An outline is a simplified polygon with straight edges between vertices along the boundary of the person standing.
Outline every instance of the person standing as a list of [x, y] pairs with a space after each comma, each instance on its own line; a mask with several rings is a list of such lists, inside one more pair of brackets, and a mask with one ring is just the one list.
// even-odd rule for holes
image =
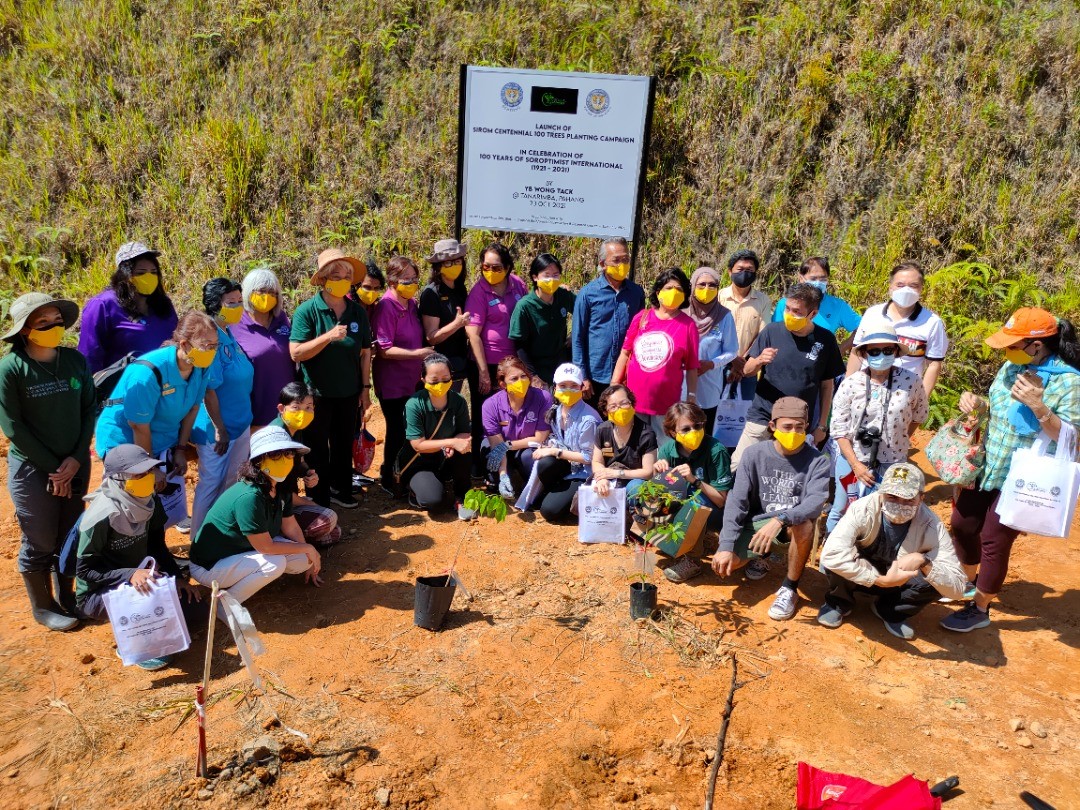
[[[735, 328], [734, 317], [718, 300], [720, 281], [719, 273], [710, 267], [699, 267], [690, 278], [690, 285], [692, 292], [688, 313], [696, 325], [699, 338], [699, 360], [696, 401], [705, 413], [705, 430], [708, 437], [713, 435], [716, 413], [726, 385], [727, 366], [739, 356], [738, 336]], [[687, 399], [688, 392], [684, 383], [682, 399]]]
[[335, 248], [320, 252], [311, 282], [319, 291], [296, 309], [291, 327], [290, 348], [292, 359], [300, 365], [304, 381], [315, 393], [315, 417], [305, 435], [311, 446], [311, 465], [320, 471], [320, 479], [310, 496], [316, 503], [326, 508], [331, 502], [345, 509], [357, 508], [357, 503], [352, 494], [352, 447], [359, 407], [366, 411], [370, 406], [372, 332], [366, 313], [360, 304], [346, 297], [354, 285], [362, 281], [366, 270], [360, 261]]
[[631, 321], [645, 308], [645, 292], [641, 286], [630, 279], [630, 255], [627, 241], [620, 236], [604, 240], [600, 245], [597, 258], [597, 277], [583, 286], [575, 301], [571, 332], [572, 362], [585, 373], [584, 397], [589, 404], [598, 408], [600, 394], [611, 382], [613, 373]]
[[512, 273], [514, 264], [509, 250], [500, 243], [494, 242], [483, 249], [480, 254], [481, 276], [474, 285], [466, 301], [466, 310], [471, 318], [466, 330], [478, 368], [480, 393], [486, 397], [492, 395], [498, 388], [494, 382], [499, 364], [508, 356], [516, 356], [514, 343], [510, 338], [510, 323], [512, 314], [518, 302], [528, 294], [524, 281]]
[[555, 370], [569, 355], [567, 327], [577, 296], [562, 285], [563, 268], [554, 255], [541, 253], [531, 262], [529, 274], [534, 290], [517, 303], [511, 319], [510, 336], [517, 348], [517, 355], [537, 378], [550, 390]]
[[[798, 269], [797, 283], [806, 283], [817, 288], [823, 295], [822, 302], [814, 319], [814, 323], [828, 329], [836, 335], [839, 329], [844, 329], [847, 334], [840, 346], [842, 355], [846, 355], [852, 347], [855, 333], [859, 326], [861, 317], [846, 301], [829, 293], [828, 286], [830, 275], [830, 266], [827, 258], [818, 256], [807, 259]], [[772, 318], [773, 322], [782, 322], [786, 306], [786, 298], [782, 298], [777, 304]]]
[[129, 242], [120, 247], [115, 256], [116, 269], [111, 278], [109, 288], [86, 302], [83, 312], [78, 348], [85, 357], [92, 374], [113, 364], [128, 354], [141, 355], [159, 347], [172, 336], [178, 321], [177, 313], [162, 283], [158, 252], [139, 242]]
[[251, 432], [255, 432], [276, 418], [279, 391], [297, 378], [297, 367], [290, 354], [289, 343], [291, 324], [284, 310], [280, 283], [273, 271], [265, 266], [248, 271], [241, 283], [243, 314], [238, 324], [229, 327], [231, 334], [254, 368], [253, 386], [251, 398], [252, 417]]
[[731, 284], [719, 292], [718, 299], [734, 316], [739, 345], [739, 356], [732, 361], [733, 380], [740, 381], [740, 395], [743, 400], [750, 399], [756, 394], [757, 374], [744, 373], [743, 363], [752, 344], [770, 321], [773, 309], [773, 302], [764, 292], [753, 289], [758, 277], [760, 261], [758, 256], [753, 250], [738, 250], [730, 255], [727, 262]]
[[9, 308], [13, 325], [0, 339], [11, 344], [11, 349], [0, 361], [0, 429], [10, 441], [8, 452], [8, 487], [21, 535], [17, 564], [26, 589], [35, 621], [51, 630], [69, 630], [75, 627], [73, 580], [58, 573], [55, 581], [50, 581], [62, 543], [83, 510], [82, 496], [86, 493], [91, 470], [89, 448], [94, 427], [95, 397], [92, 377], [84, 357], [74, 349], [59, 346], [65, 331], [77, 321], [80, 309], [74, 302], [41, 293], [28, 293], [16, 299]]

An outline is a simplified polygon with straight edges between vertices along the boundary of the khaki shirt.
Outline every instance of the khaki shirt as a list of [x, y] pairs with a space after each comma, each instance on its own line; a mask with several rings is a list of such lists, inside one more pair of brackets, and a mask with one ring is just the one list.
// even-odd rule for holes
[[746, 299], [740, 302], [736, 301], [733, 294], [733, 286], [729, 285], [718, 292], [718, 301], [733, 313], [739, 344], [739, 353], [744, 355], [758, 335], [771, 320], [774, 304], [767, 294], [752, 288]]

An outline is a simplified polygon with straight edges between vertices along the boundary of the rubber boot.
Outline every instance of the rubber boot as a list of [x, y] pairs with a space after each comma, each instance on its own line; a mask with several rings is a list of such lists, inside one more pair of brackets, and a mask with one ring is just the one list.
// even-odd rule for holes
[[79, 619], [64, 615], [61, 608], [53, 599], [50, 592], [50, 571], [45, 571], [22, 573], [35, 621], [51, 630], [60, 631], [66, 631], [74, 629], [79, 623]]
[[51, 576], [53, 599], [61, 607], [64, 614], [73, 617], [78, 617], [75, 595], [75, 578], [66, 576], [53, 569]]

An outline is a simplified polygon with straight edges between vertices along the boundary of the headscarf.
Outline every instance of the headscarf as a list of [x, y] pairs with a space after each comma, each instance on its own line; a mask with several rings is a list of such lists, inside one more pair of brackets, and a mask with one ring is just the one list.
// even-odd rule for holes
[[719, 299], [719, 295], [711, 304], [702, 304], [693, 293], [697, 283], [703, 276], [710, 276], [719, 286], [720, 282], [719, 272], [710, 267], [704, 266], [697, 269], [692, 275], [690, 281], [691, 292], [689, 314], [696, 324], [700, 335], [702, 336], [710, 332], [729, 312]]
[[147, 524], [155, 510], [155, 495], [144, 498], [136, 498], [125, 489], [124, 482], [107, 476], [96, 491], [85, 498], [88, 506], [81, 519], [80, 527], [91, 527], [107, 517], [113, 530], [125, 536], [135, 536], [144, 532]]

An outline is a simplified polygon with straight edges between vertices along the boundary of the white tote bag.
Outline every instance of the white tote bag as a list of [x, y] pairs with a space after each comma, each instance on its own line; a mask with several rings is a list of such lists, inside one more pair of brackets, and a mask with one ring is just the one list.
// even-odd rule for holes
[[1012, 456], [1008, 475], [1002, 487], [996, 508], [1001, 523], [1022, 532], [1050, 537], [1067, 537], [1073, 519], [1080, 490], [1080, 465], [1072, 461], [1076, 432], [1071, 425], [1063, 424], [1055, 455], [1051, 456], [1046, 453], [1051, 441], [1045, 432], [1041, 433], [1031, 448], [1016, 450]]
[[717, 406], [713, 435], [724, 447], [736, 447], [745, 428], [747, 415], [753, 400], [745, 400], [737, 398], [739, 384], [729, 384], [721, 391], [721, 398]]
[[[102, 595], [116, 641], [118, 651], [125, 665], [132, 665], [149, 659], [170, 655], [187, 649], [190, 645], [190, 636], [181, 608], [174, 577], [162, 576], [150, 581], [151, 593], [141, 594], [128, 582]], [[153, 557], [146, 557], [139, 566], [154, 569], [155, 563]]]
[[614, 488], [605, 498], [598, 495], [591, 484], [583, 484], [577, 492], [579, 525], [578, 541], [582, 543], [606, 543], [621, 544], [625, 542], [626, 526], [626, 488]]

